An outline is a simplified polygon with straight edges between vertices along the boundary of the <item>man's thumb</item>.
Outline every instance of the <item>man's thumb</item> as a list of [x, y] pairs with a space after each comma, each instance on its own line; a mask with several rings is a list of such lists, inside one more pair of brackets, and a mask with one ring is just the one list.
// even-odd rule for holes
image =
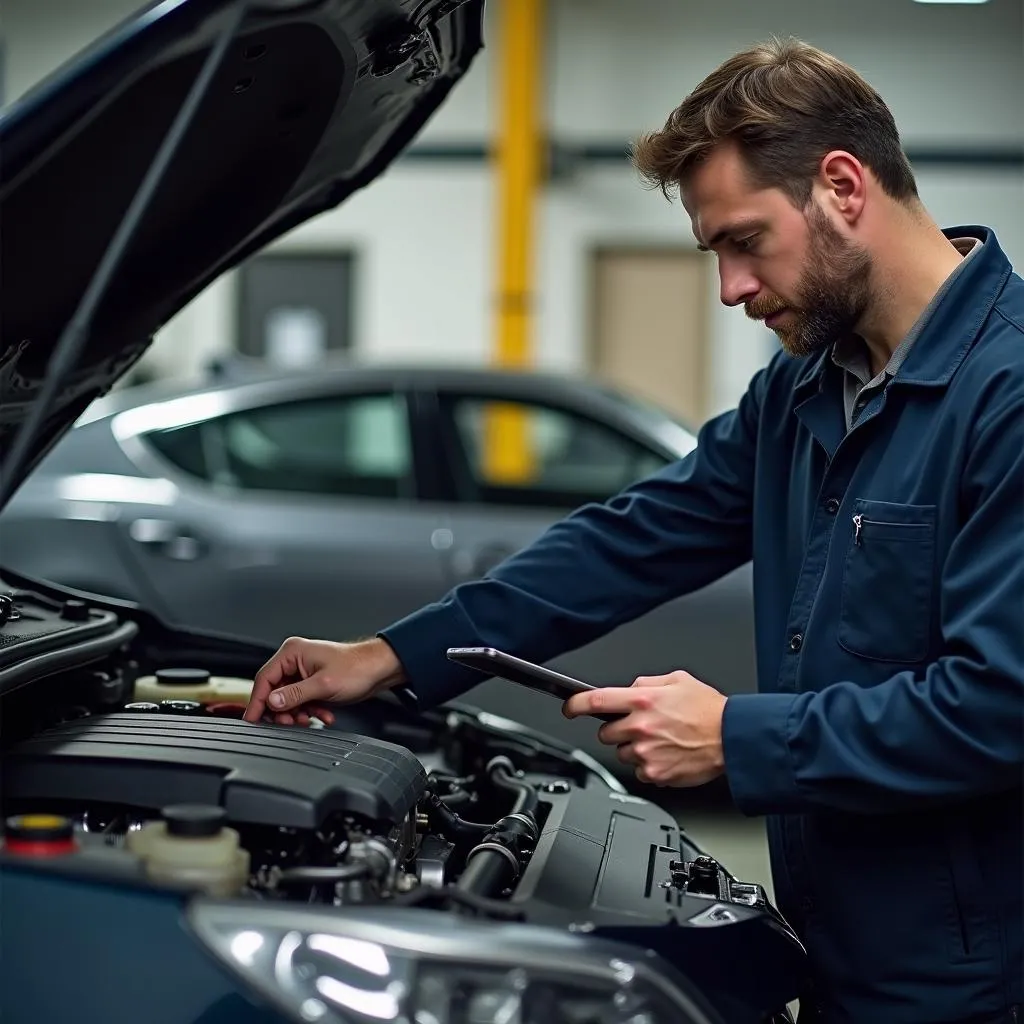
[[326, 689], [325, 680], [317, 673], [304, 680], [283, 686], [275, 690], [269, 695], [268, 700], [270, 707], [277, 711], [291, 710], [304, 704], [322, 698]]

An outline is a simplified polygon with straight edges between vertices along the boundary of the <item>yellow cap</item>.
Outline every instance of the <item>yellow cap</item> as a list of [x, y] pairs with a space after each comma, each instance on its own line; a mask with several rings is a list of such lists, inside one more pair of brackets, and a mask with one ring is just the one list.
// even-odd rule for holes
[[52, 814], [37, 814], [22, 815], [12, 818], [11, 822], [21, 829], [42, 830], [46, 831], [63, 828], [67, 822], [66, 818]]
[[71, 839], [73, 835], [73, 825], [70, 819], [59, 815], [47, 813], [31, 813], [9, 817], [6, 821], [5, 826], [6, 838], [10, 841], [20, 840], [20, 841], [45, 843]]

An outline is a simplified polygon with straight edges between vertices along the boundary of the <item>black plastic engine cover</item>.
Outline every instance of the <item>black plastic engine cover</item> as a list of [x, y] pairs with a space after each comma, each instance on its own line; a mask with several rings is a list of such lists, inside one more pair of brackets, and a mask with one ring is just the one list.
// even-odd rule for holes
[[426, 774], [418, 758], [404, 747], [359, 735], [282, 726], [248, 724], [238, 720], [158, 714], [120, 713], [68, 722], [14, 746], [3, 759], [4, 800], [119, 804], [155, 810], [174, 803], [208, 803], [223, 806], [231, 822], [310, 829], [319, 827], [331, 813], [350, 813], [380, 822], [398, 823], [413, 809], [426, 787]]
[[541, 796], [551, 806], [532, 857], [510, 901], [529, 923], [578, 930], [652, 949], [690, 977], [700, 980], [701, 989], [727, 1021], [757, 1024], [767, 1019], [767, 1015], [798, 996], [806, 973], [806, 952], [789, 927], [767, 906], [748, 905], [725, 894], [705, 895], [681, 891], [671, 884], [673, 861], [691, 860], [703, 852], [684, 834], [668, 811], [637, 797], [594, 785]]

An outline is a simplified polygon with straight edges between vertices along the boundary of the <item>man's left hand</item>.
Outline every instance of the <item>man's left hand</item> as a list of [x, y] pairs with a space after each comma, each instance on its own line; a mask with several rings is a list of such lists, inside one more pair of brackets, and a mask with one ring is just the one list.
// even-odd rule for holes
[[683, 670], [665, 675], [638, 677], [630, 687], [606, 687], [575, 695], [563, 704], [563, 714], [570, 718], [593, 713], [623, 715], [621, 719], [601, 725], [597, 737], [605, 744], [617, 746], [619, 761], [634, 766], [639, 781], [660, 786], [693, 787], [705, 784], [723, 774], [722, 721], [727, 697]]

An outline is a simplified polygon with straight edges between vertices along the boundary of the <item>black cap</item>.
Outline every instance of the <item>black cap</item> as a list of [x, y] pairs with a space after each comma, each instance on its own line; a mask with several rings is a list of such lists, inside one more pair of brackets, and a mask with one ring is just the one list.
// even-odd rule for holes
[[166, 824], [168, 834], [179, 837], [196, 838], [217, 836], [226, 820], [226, 813], [223, 808], [213, 805], [191, 804], [181, 804], [164, 808], [162, 814]]
[[156, 671], [155, 676], [158, 683], [171, 686], [205, 685], [210, 680], [210, 672], [200, 668], [164, 668]]
[[5, 832], [8, 839], [19, 840], [27, 842], [46, 842], [71, 839], [73, 834], [73, 825], [71, 820], [62, 816], [45, 813], [15, 815], [6, 819]]
[[68, 599], [63, 602], [61, 613], [61, 617], [67, 620], [77, 622], [87, 621], [90, 616], [89, 606], [83, 601], [78, 599]]

